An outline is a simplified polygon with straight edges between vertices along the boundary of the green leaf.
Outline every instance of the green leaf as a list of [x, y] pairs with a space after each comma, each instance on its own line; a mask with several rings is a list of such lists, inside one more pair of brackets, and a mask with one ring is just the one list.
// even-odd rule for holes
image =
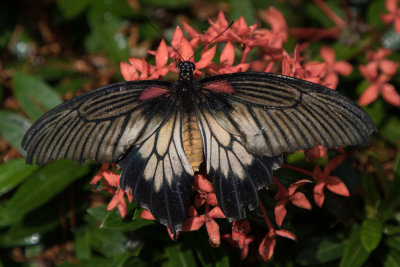
[[163, 0], [147, 0], [143, 3], [146, 4], [148, 6], [153, 6], [161, 8], [173, 9], [182, 8], [186, 6], [190, 3], [190, 0], [171, 0], [167, 1]]
[[148, 225], [154, 224], [154, 221], [142, 219], [142, 218], [135, 219], [131, 221], [126, 222], [121, 216], [116, 210], [112, 210], [105, 216], [100, 226], [102, 228], [106, 229], [110, 229], [122, 231], [133, 231]]
[[97, 220], [103, 220], [104, 218], [108, 213], [108, 212], [105, 205], [99, 205], [101, 206], [97, 206], [87, 209], [87, 213]]
[[20, 72], [16, 72], [12, 78], [12, 80], [14, 87], [14, 92], [16, 97], [22, 108], [28, 115], [32, 119], [36, 120], [47, 111], [58, 105], [62, 103], [61, 97], [48, 85], [42, 80], [34, 76], [30, 75]]
[[27, 165], [24, 159], [16, 159], [11, 161], [10, 161], [0, 165], [0, 196], [5, 193], [14, 188], [18, 185], [34, 171], [39, 167], [32, 165]]
[[57, 3], [58, 8], [60, 9], [64, 16], [68, 19], [70, 19], [77, 16], [82, 13], [85, 9], [90, 3], [90, 0], [58, 0]]
[[232, 0], [230, 0], [231, 5], [230, 16], [231, 21], [236, 20], [243, 16], [248, 25], [251, 25], [255, 23], [255, 12], [252, 1]]
[[83, 260], [90, 259], [92, 256], [90, 244], [91, 235], [91, 231], [88, 229], [79, 229], [75, 234], [75, 240], [74, 247], [75, 255], [79, 260]]
[[399, 138], [400, 134], [400, 118], [399, 118], [395, 116], [392, 116], [388, 118], [384, 126], [381, 129], [379, 133], [390, 141], [396, 144], [399, 144], [400, 142]]
[[[187, 232], [179, 238], [182, 238], [183, 246], [192, 247], [194, 251], [202, 266], [207, 267], [226, 267], [230, 266], [229, 263], [229, 258], [226, 250], [221, 247], [215, 248], [210, 246], [209, 240], [207, 236], [198, 231], [193, 232]], [[197, 242], [193, 242], [194, 239]]]
[[361, 242], [363, 246], [366, 250], [369, 253], [376, 249], [376, 248], [379, 244], [382, 238], [382, 231], [383, 227], [381, 222], [377, 220], [373, 220], [367, 219], [363, 221], [361, 231]]
[[391, 236], [386, 238], [385, 243], [388, 246], [395, 249], [400, 252], [400, 235], [394, 235], [396, 236]]
[[21, 148], [21, 142], [25, 133], [29, 128], [31, 126], [31, 122], [27, 119], [13, 112], [7, 111], [0, 111], [0, 135], [13, 147], [17, 149], [20, 154], [25, 156], [26, 152]]
[[378, 207], [382, 200], [381, 199], [380, 194], [378, 191], [377, 186], [374, 179], [371, 174], [367, 172], [363, 172], [362, 177], [362, 185], [364, 193], [364, 200], [366, 204], [366, 208], [367, 216], [370, 217], [374, 217], [377, 215], [378, 211]]
[[400, 267], [400, 253], [392, 249], [390, 250], [389, 250], [383, 262], [383, 266], [386, 267]]
[[122, 20], [114, 16], [108, 12], [107, 16], [101, 12], [96, 11], [92, 11], [89, 16], [89, 25], [92, 30], [92, 34], [88, 36], [85, 43], [86, 47], [90, 52], [105, 51], [112, 59], [117, 65], [121, 61], [126, 61], [129, 56], [129, 50], [126, 36], [122, 34], [119, 30], [123, 25]]
[[383, 187], [385, 195], [385, 197], [388, 197], [390, 191], [391, 185], [381, 164], [379, 161], [377, 154], [371, 153], [371, 158], [374, 165], [377, 173], [380, 180], [379, 180]]
[[94, 249], [102, 254], [108, 258], [112, 258], [117, 255], [126, 252], [125, 243], [127, 239], [123, 233], [118, 231], [111, 230], [105, 229], [95, 229], [91, 235], [91, 245]]
[[361, 266], [366, 262], [369, 256], [369, 254], [362, 244], [361, 243], [361, 233], [360, 229], [354, 229], [350, 235], [350, 239], [346, 247], [345, 248], [340, 264], [341, 267], [346, 267], [350, 266], [354, 267]]
[[176, 266], [189, 267], [197, 265], [195, 259], [193, 251], [187, 248], [182, 247], [180, 244], [175, 245], [169, 246], [165, 248], [166, 254], [168, 258], [168, 262], [164, 265], [167, 266], [173, 267]]
[[398, 205], [400, 202], [400, 193], [399, 195], [400, 189], [400, 153], [398, 153], [395, 163], [394, 170], [394, 175], [389, 194], [388, 199], [388, 203], [391, 203], [394, 207]]
[[66, 160], [61, 160], [50, 163], [37, 171], [21, 186], [18, 189], [11, 199], [7, 203], [7, 204], [0, 214], [0, 226], [5, 226], [20, 220], [29, 212], [35, 209], [51, 199], [77, 179], [86, 174], [89, 170], [89, 166], [85, 165], [79, 165], [74, 162]]
[[378, 29], [382, 29], [382, 28], [386, 27], [379, 14], [385, 14], [389, 12], [385, 9], [384, 1], [370, 1], [372, 2], [368, 5], [367, 14], [366, 18], [368, 23]]
[[318, 247], [316, 254], [316, 258], [318, 262], [323, 263], [338, 259], [340, 258], [343, 253], [344, 248], [343, 244], [338, 242], [334, 242], [328, 239], [323, 239], [325, 240], [322, 240]]

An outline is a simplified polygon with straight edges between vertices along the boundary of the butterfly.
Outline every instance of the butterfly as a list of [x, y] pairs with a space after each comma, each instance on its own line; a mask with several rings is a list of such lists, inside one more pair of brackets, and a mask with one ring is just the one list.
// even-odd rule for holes
[[192, 77], [196, 65], [189, 61], [178, 63], [179, 79], [173, 83], [161, 80], [134, 81], [111, 84], [81, 95], [56, 107], [45, 114], [31, 126], [23, 138], [22, 145], [27, 152], [27, 163], [32, 163], [35, 157], [38, 166], [63, 157], [77, 161], [115, 162], [122, 168], [120, 187], [132, 194], [138, 206], [148, 209], [159, 222], [169, 227], [174, 234], [182, 229], [191, 201], [194, 174], [205, 172], [213, 184], [219, 205], [229, 221], [245, 219], [246, 209], [253, 210], [259, 205], [258, 190], [271, 184], [273, 170], [279, 168], [283, 162], [282, 154], [313, 148], [317, 143], [326, 147], [334, 147], [350, 145], [368, 145], [370, 136], [376, 129], [371, 119], [363, 109], [338, 92], [307, 81], [271, 73], [244, 72], [213, 76], [197, 80]]

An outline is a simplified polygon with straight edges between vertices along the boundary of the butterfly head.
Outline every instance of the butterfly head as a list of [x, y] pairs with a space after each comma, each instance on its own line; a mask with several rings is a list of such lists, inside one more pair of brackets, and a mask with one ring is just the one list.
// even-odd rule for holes
[[193, 79], [193, 72], [195, 69], [195, 64], [189, 61], [184, 61], [180, 63], [179, 63], [177, 67], [177, 69], [179, 73], [179, 80], [182, 81], [188, 81]]

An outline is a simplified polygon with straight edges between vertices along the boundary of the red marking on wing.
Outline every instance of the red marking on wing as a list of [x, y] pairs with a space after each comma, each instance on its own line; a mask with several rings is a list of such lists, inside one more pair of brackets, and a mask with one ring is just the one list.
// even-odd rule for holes
[[210, 83], [202, 87], [205, 89], [211, 90], [216, 92], [225, 93], [232, 93], [235, 91], [233, 87], [229, 82], [222, 80], [211, 83]]
[[166, 88], [153, 86], [151, 86], [142, 91], [138, 99], [141, 101], [149, 100], [150, 99], [157, 97], [161, 95], [169, 92]]

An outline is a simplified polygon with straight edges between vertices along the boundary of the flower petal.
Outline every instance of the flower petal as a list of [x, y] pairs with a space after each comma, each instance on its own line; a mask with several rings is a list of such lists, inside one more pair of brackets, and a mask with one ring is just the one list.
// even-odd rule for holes
[[326, 187], [331, 191], [337, 194], [348, 197], [350, 194], [346, 186], [341, 179], [335, 176], [329, 176], [326, 180]]
[[328, 65], [333, 66], [335, 62], [336, 57], [335, 52], [333, 49], [327, 46], [323, 46], [320, 48], [320, 52], [321, 56]]
[[398, 68], [398, 64], [390, 60], [389, 60], [384, 59], [379, 62], [379, 66], [382, 72], [390, 76], [392, 76], [396, 73]]
[[381, 92], [384, 99], [389, 103], [395, 106], [400, 106], [400, 96], [393, 85], [388, 83], [386, 83], [382, 85], [382, 90]]
[[140, 217], [147, 220], [155, 220], [155, 218], [149, 210], [145, 209], [141, 212]]
[[213, 220], [211, 220], [206, 222], [206, 226], [209, 237], [210, 244], [213, 246], [218, 247], [220, 244], [220, 240], [219, 225]]
[[391, 13], [395, 13], [397, 8], [397, 0], [386, 0], [385, 2], [385, 6], [387, 10]]
[[266, 235], [259, 245], [259, 253], [265, 261], [268, 261], [272, 258], [276, 242], [275, 236], [272, 236]]
[[281, 226], [285, 217], [287, 213], [286, 208], [285, 206], [288, 200], [286, 199], [281, 199], [283, 200], [279, 200], [275, 207], [275, 219], [278, 226]]
[[226, 218], [226, 217], [222, 211], [219, 206], [217, 206], [215, 207], [207, 213], [207, 217], [208, 216], [212, 218]]
[[115, 208], [120, 202], [124, 202], [125, 201], [124, 196], [124, 191], [120, 188], [118, 188], [118, 189], [115, 193], [113, 197], [109, 203], [107, 207], [107, 210], [111, 210]]
[[325, 182], [318, 182], [314, 187], [314, 202], [315, 202], [317, 206], [321, 207], [323, 206], [324, 198], [324, 192]]
[[185, 220], [184, 225], [182, 230], [185, 231], [196, 231], [200, 229], [206, 221], [207, 220], [203, 217], [205, 216], [198, 216], [194, 217], [190, 217]]
[[353, 66], [349, 63], [345, 61], [340, 61], [334, 64], [334, 70], [335, 72], [340, 74], [344, 76], [347, 76], [351, 74], [353, 70]]
[[279, 236], [294, 240], [296, 240], [296, 236], [291, 232], [287, 230], [281, 229], [279, 230], [275, 230], [276, 235], [280, 235]]
[[371, 103], [378, 97], [379, 93], [379, 89], [378, 84], [374, 83], [375, 84], [372, 84], [363, 92], [358, 101], [361, 106], [363, 106], [367, 105]]
[[231, 67], [234, 62], [234, 57], [235, 59], [234, 52], [234, 47], [230, 41], [228, 41], [225, 46], [221, 54], [220, 59], [220, 63], [226, 65], [230, 65]]
[[304, 194], [301, 192], [297, 192], [291, 197], [290, 201], [293, 202], [291, 203], [299, 207], [304, 209], [311, 210], [312, 207], [311, 204]]
[[164, 39], [162, 39], [162, 40], [158, 48], [157, 47], [157, 52], [155, 56], [155, 60], [157, 69], [159, 69], [165, 66], [167, 63], [169, 57], [168, 54], [168, 48]]
[[201, 58], [197, 63], [196, 61], [196, 69], [202, 69], [207, 67], [211, 64], [215, 54], [217, 45], [212, 47], [212, 48], [205, 50], [202, 51]]
[[337, 87], [339, 81], [338, 76], [335, 72], [330, 72], [332, 73], [327, 74], [324, 80], [328, 88], [335, 90]]
[[194, 176], [194, 184], [201, 190], [205, 192], [211, 192], [213, 191], [213, 187], [211, 182], [204, 176], [200, 174], [198, 174]]
[[126, 81], [130, 81], [137, 80], [139, 76], [135, 68], [131, 65], [125, 62], [120, 62], [120, 67], [121, 73]]

